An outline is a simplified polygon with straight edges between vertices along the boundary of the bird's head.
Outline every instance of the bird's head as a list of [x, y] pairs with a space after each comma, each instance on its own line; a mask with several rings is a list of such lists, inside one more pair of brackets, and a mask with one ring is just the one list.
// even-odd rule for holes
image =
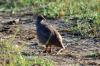
[[44, 16], [42, 15], [38, 15], [37, 17], [37, 21], [40, 22], [43, 20], [45, 20]]

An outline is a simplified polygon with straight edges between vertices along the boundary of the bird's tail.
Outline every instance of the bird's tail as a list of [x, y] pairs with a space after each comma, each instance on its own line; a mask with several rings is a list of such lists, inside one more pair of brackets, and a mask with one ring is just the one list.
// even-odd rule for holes
[[59, 48], [60, 47], [64, 49], [65, 49], [65, 47], [62, 41], [60, 42], [59, 42], [58, 46], [59, 44]]
[[63, 43], [61, 43], [63, 49], [65, 49], [65, 47]]

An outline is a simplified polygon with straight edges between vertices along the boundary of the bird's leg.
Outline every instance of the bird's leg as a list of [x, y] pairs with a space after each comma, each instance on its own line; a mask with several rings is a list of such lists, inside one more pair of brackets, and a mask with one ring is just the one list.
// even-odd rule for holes
[[47, 53], [51, 53], [51, 45], [46, 45], [46, 47], [44, 51], [42, 52]]
[[48, 53], [51, 53], [51, 45], [48, 45], [47, 50]]

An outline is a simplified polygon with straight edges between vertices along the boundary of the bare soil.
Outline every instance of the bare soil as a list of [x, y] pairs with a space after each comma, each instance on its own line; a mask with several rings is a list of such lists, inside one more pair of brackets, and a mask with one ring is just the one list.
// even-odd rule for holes
[[[95, 38], [89, 37], [83, 38], [79, 35], [72, 35], [74, 34], [70, 32], [66, 29], [69, 27], [68, 23], [66, 23], [61, 20], [57, 19], [53, 20], [51, 19], [47, 19], [47, 23], [51, 25], [57, 29], [59, 31], [63, 38], [63, 42], [66, 48], [66, 49], [62, 51], [59, 55], [56, 55], [57, 51], [58, 50], [53, 50], [55, 51], [50, 54], [42, 53], [43, 48], [41, 44], [39, 43], [37, 38], [36, 37], [36, 29], [35, 24], [36, 18], [35, 20], [36, 14], [34, 17], [33, 14], [31, 12], [27, 13], [12, 15], [8, 13], [6, 13], [0, 12], [0, 39], [6, 39], [10, 38], [11, 35], [15, 35], [16, 33], [16, 37], [13, 42], [14, 45], [20, 46], [24, 44], [26, 45], [22, 48], [22, 54], [28, 57], [28, 56], [32, 56], [33, 55], [46, 58], [50, 59], [55, 62], [55, 66], [100, 66], [100, 38]], [[95, 55], [95, 56], [93, 55], [94, 53]]]

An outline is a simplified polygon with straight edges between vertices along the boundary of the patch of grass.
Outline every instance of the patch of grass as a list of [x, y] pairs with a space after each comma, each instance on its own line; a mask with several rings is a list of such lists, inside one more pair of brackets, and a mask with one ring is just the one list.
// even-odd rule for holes
[[19, 46], [18, 46], [15, 44], [13, 44], [13, 40], [14, 41], [18, 31], [19, 31], [19, 29], [17, 30], [16, 31], [15, 35], [13, 35], [9, 38], [5, 39], [0, 39], [0, 65], [5, 66], [33, 66], [31, 65], [35, 66], [33, 65], [36, 64], [42, 66], [53, 66], [53, 62], [51, 60], [39, 57], [35, 56], [32, 56], [32, 60], [30, 60], [26, 58], [28, 56], [24, 56], [21, 54], [22, 48], [23, 48], [25, 44], [23, 44]]
[[[89, 16], [91, 17], [92, 15], [92, 17], [99, 16], [100, 12], [99, 14], [100, 8], [100, 4], [99, 0], [90, 0], [92, 1], [88, 0], [87, 1], [85, 0], [62, 0], [64, 1], [58, 0], [51, 0], [53, 1], [45, 0], [16, 0], [18, 1], [14, 0], [8, 0], [10, 1], [4, 0], [6, 2], [2, 2], [4, 3], [0, 6], [4, 7], [3, 6], [7, 8], [18, 8], [29, 7], [33, 7], [33, 9], [37, 12], [42, 14], [48, 17], [52, 17], [56, 16], [54, 17], [61, 16], [61, 13], [64, 12], [64, 16], [62, 17], [68, 16], [75, 15], [73, 16], [78, 16], [82, 17]], [[35, 8], [37, 9], [34, 9]]]
[[[33, 9], [32, 8], [33, 13], [38, 13], [42, 14], [47, 17], [52, 18], [61, 18], [65, 20], [65, 22], [68, 18], [68, 17], [72, 16], [77, 17], [81, 19], [83, 19], [83, 23], [78, 22], [77, 24], [78, 25], [70, 28], [73, 32], [79, 32], [83, 35], [81, 36], [97, 36], [99, 34], [100, 26], [99, 27], [100, 23], [100, 0], [16, 0], [18, 1], [14, 0], [3, 0], [6, 2], [3, 2], [3, 4], [1, 6], [2, 9], [1, 10], [9, 9], [14, 10], [11, 12], [15, 11], [15, 12], [20, 10], [21, 8], [28, 7], [32, 7]], [[86, 20], [91, 19], [92, 19], [91, 24]]]
[[87, 18], [89, 17], [85, 18], [87, 17], [78, 19], [78, 21], [77, 21], [75, 26], [74, 26], [69, 29], [73, 32], [80, 33], [82, 35], [80, 36], [89, 37], [94, 37], [98, 35], [99, 33], [99, 29], [100, 31], [99, 23], [98, 25], [95, 21], [97, 20], [94, 18]]
[[53, 66], [53, 62], [52, 61], [47, 59], [48, 58], [43, 58], [36, 56], [38, 57], [33, 57], [34, 63], [33, 61], [33, 65], [37, 64], [41, 66]]

